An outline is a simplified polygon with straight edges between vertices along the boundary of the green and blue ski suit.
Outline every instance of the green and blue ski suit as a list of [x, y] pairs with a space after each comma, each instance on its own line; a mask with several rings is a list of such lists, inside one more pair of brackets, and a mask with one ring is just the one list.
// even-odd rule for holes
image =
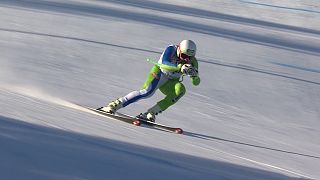
[[[158, 62], [152, 68], [141, 90], [134, 91], [125, 96], [120, 99], [124, 107], [141, 99], [151, 97], [156, 91], [158, 88], [166, 97], [157, 103], [162, 111], [166, 110], [169, 107], [178, 101], [186, 92], [185, 86], [180, 81], [182, 74], [180, 70], [182, 63], [177, 55], [177, 46], [173, 45], [169, 45], [162, 54]], [[198, 63], [195, 57], [191, 57], [191, 65], [198, 69]], [[192, 82], [195, 86], [199, 85], [200, 81], [200, 77], [192, 77]]]

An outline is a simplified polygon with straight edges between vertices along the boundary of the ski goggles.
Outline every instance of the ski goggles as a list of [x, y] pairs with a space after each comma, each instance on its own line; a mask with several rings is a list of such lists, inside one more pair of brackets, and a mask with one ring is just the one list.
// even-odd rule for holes
[[178, 45], [179, 56], [180, 60], [185, 63], [191, 63], [191, 59], [194, 55], [192, 54], [194, 54], [194, 50], [188, 50], [190, 49], [185, 50], [181, 50], [181, 49]]
[[191, 61], [191, 57], [193, 56], [189, 56], [185, 54], [180, 52], [180, 60], [181, 60], [185, 63], [190, 63]]
[[192, 57], [187, 55], [188, 54], [181, 53], [180, 56], [182, 59], [190, 59]]

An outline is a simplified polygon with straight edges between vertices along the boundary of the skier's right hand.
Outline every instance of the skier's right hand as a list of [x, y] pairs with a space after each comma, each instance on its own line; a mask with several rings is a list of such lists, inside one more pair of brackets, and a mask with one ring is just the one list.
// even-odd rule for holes
[[180, 72], [181, 70], [181, 74], [182, 73], [189, 76], [193, 78], [193, 77], [197, 77], [198, 75], [198, 70], [196, 68], [189, 64], [183, 64], [181, 67]]

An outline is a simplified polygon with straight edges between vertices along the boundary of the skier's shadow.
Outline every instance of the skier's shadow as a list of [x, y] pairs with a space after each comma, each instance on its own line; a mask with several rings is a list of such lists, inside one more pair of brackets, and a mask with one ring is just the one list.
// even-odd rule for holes
[[236, 144], [247, 146], [264, 149], [274, 151], [290, 154], [298, 155], [301, 156], [313, 158], [320, 159], [320, 157], [318, 156], [311, 155], [300, 153], [289, 151], [267, 147], [258, 145], [250, 144], [248, 143], [231, 140], [218, 137], [205, 135], [203, 134], [194, 133], [192, 132], [184, 131], [183, 135], [184, 134], [186, 136], [203, 139], [206, 140], [217, 141], [221, 141]]

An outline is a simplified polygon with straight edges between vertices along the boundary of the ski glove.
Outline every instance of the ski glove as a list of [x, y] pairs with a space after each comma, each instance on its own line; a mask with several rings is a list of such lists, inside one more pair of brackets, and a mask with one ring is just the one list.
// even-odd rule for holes
[[198, 86], [200, 83], [200, 77], [198, 76], [194, 77], [192, 77], [191, 80], [192, 80], [192, 84], [195, 86]]
[[198, 76], [198, 70], [196, 68], [189, 64], [183, 64], [180, 70], [183, 74], [190, 76], [192, 78], [194, 78]]

